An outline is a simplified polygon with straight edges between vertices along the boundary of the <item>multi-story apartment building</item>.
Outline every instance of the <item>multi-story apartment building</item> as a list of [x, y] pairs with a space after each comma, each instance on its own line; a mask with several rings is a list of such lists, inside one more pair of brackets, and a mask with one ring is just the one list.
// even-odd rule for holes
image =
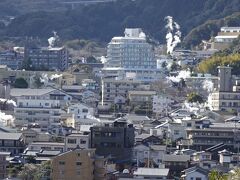
[[96, 153], [99, 155], [107, 156], [111, 156], [111, 158], [117, 162], [121, 161], [122, 162], [126, 161], [130, 161], [132, 157], [132, 152], [134, 144], [134, 128], [132, 124], [128, 124], [126, 120], [127, 119], [120, 118], [115, 121], [111, 124], [106, 124], [103, 126], [94, 126], [89, 129], [91, 129], [90, 138], [90, 147], [92, 148], [96, 148]]
[[121, 97], [125, 100], [127, 99], [128, 95], [128, 91], [133, 90], [143, 90], [144, 88], [141, 81], [135, 80], [120, 80], [112, 78], [104, 78], [102, 82], [102, 100], [105, 102], [117, 102], [117, 100]]
[[52, 179], [55, 180], [64, 180], [69, 179], [76, 180], [80, 179], [89, 180], [102, 180], [106, 179], [105, 160], [104, 158], [98, 157], [95, 154], [95, 149], [84, 149], [76, 148], [76, 149], [62, 153], [55, 157], [52, 161]]
[[150, 81], [156, 78], [157, 70], [157, 62], [155, 58], [153, 47], [148, 43], [146, 39], [146, 35], [142, 31], [142, 30], [138, 28], [134, 29], [130, 29], [126, 28], [124, 37], [114, 37], [108, 45], [107, 50], [107, 61], [104, 65], [104, 71], [112, 70], [111, 68], [119, 68], [119, 71], [124, 71], [125, 75], [128, 73], [135, 73], [137, 79], [146, 81]]
[[5, 133], [1, 132], [0, 135], [0, 151], [3, 152], [9, 152], [13, 155], [18, 155], [23, 152], [23, 151], [25, 147], [23, 138], [22, 133]]
[[59, 123], [61, 118], [61, 114], [62, 112], [61, 107], [62, 107], [72, 100], [72, 97], [59, 90], [53, 89], [12, 89], [11, 92], [11, 97], [15, 99], [16, 99], [17, 105], [14, 109], [15, 117], [14, 125], [18, 126], [22, 126], [25, 124], [38, 124], [42, 128], [41, 129], [46, 131], [51, 126], [49, 125], [54, 125], [54, 123]]
[[62, 70], [62, 71], [68, 68], [68, 53], [65, 47], [31, 47], [27, 46], [25, 47], [24, 58], [26, 60], [30, 60], [31, 66], [37, 69], [43, 69], [58, 70]]
[[239, 132], [240, 125], [237, 123], [215, 123], [211, 125], [210, 124], [209, 128], [198, 129], [194, 128], [190, 129], [186, 129], [187, 135], [187, 139], [189, 139], [189, 144], [185, 144], [185, 147], [190, 147], [197, 150], [204, 150], [212, 146], [222, 143], [224, 143], [226, 148], [235, 149], [240, 145], [240, 130]]
[[16, 69], [20, 69], [22, 65], [23, 57], [24, 56], [23, 53], [18, 52], [13, 50], [10, 50], [6, 51], [0, 52], [0, 63], [1, 65], [5, 65], [10, 68], [14, 70]]

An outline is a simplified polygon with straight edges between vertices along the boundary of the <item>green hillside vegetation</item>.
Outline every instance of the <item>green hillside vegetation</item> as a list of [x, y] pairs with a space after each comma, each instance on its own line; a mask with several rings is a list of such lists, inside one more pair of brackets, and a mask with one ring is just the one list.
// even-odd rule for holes
[[[37, 36], [45, 39], [51, 35], [53, 30], [57, 31], [59, 35], [63, 40], [82, 39], [86, 39], [97, 40], [101, 42], [107, 42], [114, 36], [123, 34], [124, 28], [129, 27], [131, 28], [138, 27], [142, 28], [149, 36], [165, 44], [165, 37], [166, 33], [164, 17], [170, 15], [182, 26], [181, 30], [184, 35], [188, 34], [192, 29], [209, 20], [218, 19], [231, 15], [235, 12], [239, 12], [240, 8], [240, 0], [187, 0], [165, 0], [138, 0], [134, 1], [126, 0], [118, 0], [117, 2], [97, 4], [98, 5], [82, 6], [72, 10], [71, 9], [53, 12], [55, 11], [48, 12], [42, 11], [28, 13], [24, 15], [16, 17], [9, 26], [0, 29], [0, 36], [22, 37], [29, 36]], [[216, 31], [218, 27], [209, 27], [215, 31]], [[4, 0], [5, 2], [9, 2], [8, 0]], [[41, 10], [45, 10], [43, 7]]]
[[203, 24], [197, 27], [190, 31], [190, 33], [184, 38], [184, 42], [183, 42], [185, 47], [196, 46], [201, 43], [201, 40], [209, 40], [212, 36], [216, 36], [222, 26], [240, 26], [240, 13], [234, 13], [233, 15], [227, 16], [227, 17], [215, 20], [209, 20]]
[[220, 66], [229, 66], [233, 68], [232, 70], [232, 74], [236, 75], [240, 75], [240, 70], [239, 72], [240, 66], [240, 54], [230, 54], [232, 55], [227, 55], [223, 56], [215, 55], [212, 57], [201, 62], [198, 67], [199, 72], [204, 73], [208, 73], [212, 74], [217, 75], [217, 67]]
[[229, 66], [233, 68], [231, 72], [235, 75], [240, 75], [240, 69], [239, 71], [240, 65], [240, 36], [234, 41], [233, 41], [229, 48], [226, 49], [215, 53], [212, 57], [205, 60], [200, 63], [197, 68], [199, 72], [204, 73], [210, 73], [216, 75], [217, 75], [217, 67], [220, 66]]

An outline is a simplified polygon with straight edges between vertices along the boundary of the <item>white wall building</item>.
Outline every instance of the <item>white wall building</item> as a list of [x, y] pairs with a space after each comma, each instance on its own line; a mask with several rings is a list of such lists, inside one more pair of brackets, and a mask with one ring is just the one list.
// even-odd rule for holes
[[51, 124], [58, 123], [60, 122], [60, 116], [62, 112], [61, 107], [65, 106], [66, 104], [72, 100], [72, 97], [66, 94], [65, 94], [61, 91], [53, 89], [12, 89], [11, 92], [11, 97], [15, 99], [16, 99], [17, 105], [14, 109], [15, 118], [14, 122], [16, 126], [22, 126], [26, 124], [39, 124], [42, 130], [47, 130]]
[[71, 134], [67, 136], [66, 135], [65, 142], [65, 147], [66, 145], [65, 149], [67, 150], [71, 150], [74, 149], [78, 147], [80, 148], [87, 149], [89, 148], [89, 136], [87, 135], [82, 134], [78, 133], [73, 133]]
[[140, 145], [136, 145], [133, 150], [133, 159], [137, 161], [137, 163], [142, 163], [150, 161], [153, 161], [154, 163], [159, 165], [163, 163], [162, 162], [164, 154], [166, 154], [166, 146], [162, 145], [154, 145], [146, 146], [142, 144], [138, 144]]
[[138, 28], [134, 29], [130, 29], [126, 28], [124, 37], [113, 37], [107, 48], [107, 61], [104, 65], [104, 71], [106, 72], [114, 68], [120, 68], [121, 72], [123, 67], [125, 74], [130, 73], [136, 73], [136, 78], [140, 80], [150, 81], [156, 78], [157, 70], [157, 62], [155, 58], [153, 47], [147, 42], [146, 35], [142, 31], [142, 30]]

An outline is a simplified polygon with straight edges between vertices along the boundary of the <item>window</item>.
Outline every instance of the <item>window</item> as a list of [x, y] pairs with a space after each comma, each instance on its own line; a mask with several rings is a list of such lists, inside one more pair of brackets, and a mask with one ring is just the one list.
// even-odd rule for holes
[[65, 165], [65, 161], [59, 161], [59, 165]]
[[76, 144], [76, 139], [68, 139], [68, 143], [71, 144]]
[[84, 113], [88, 113], [88, 109], [82, 109], [83, 114]]
[[187, 127], [191, 127], [193, 125], [191, 123], [187, 123]]
[[202, 180], [202, 178], [200, 177], [196, 177], [196, 180]]
[[85, 140], [81, 140], [80, 143], [81, 144], [86, 144], [86, 141]]
[[81, 166], [83, 164], [80, 162], [76, 162], [77, 167], [78, 166]]

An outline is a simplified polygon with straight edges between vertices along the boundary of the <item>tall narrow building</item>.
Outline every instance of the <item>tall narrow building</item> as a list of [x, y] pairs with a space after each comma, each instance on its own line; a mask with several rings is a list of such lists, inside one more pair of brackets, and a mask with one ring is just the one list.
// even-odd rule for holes
[[219, 66], [218, 68], [219, 84], [219, 91], [222, 92], [228, 92], [232, 91], [232, 78], [231, 69], [232, 69], [231, 67], [223, 66]]

